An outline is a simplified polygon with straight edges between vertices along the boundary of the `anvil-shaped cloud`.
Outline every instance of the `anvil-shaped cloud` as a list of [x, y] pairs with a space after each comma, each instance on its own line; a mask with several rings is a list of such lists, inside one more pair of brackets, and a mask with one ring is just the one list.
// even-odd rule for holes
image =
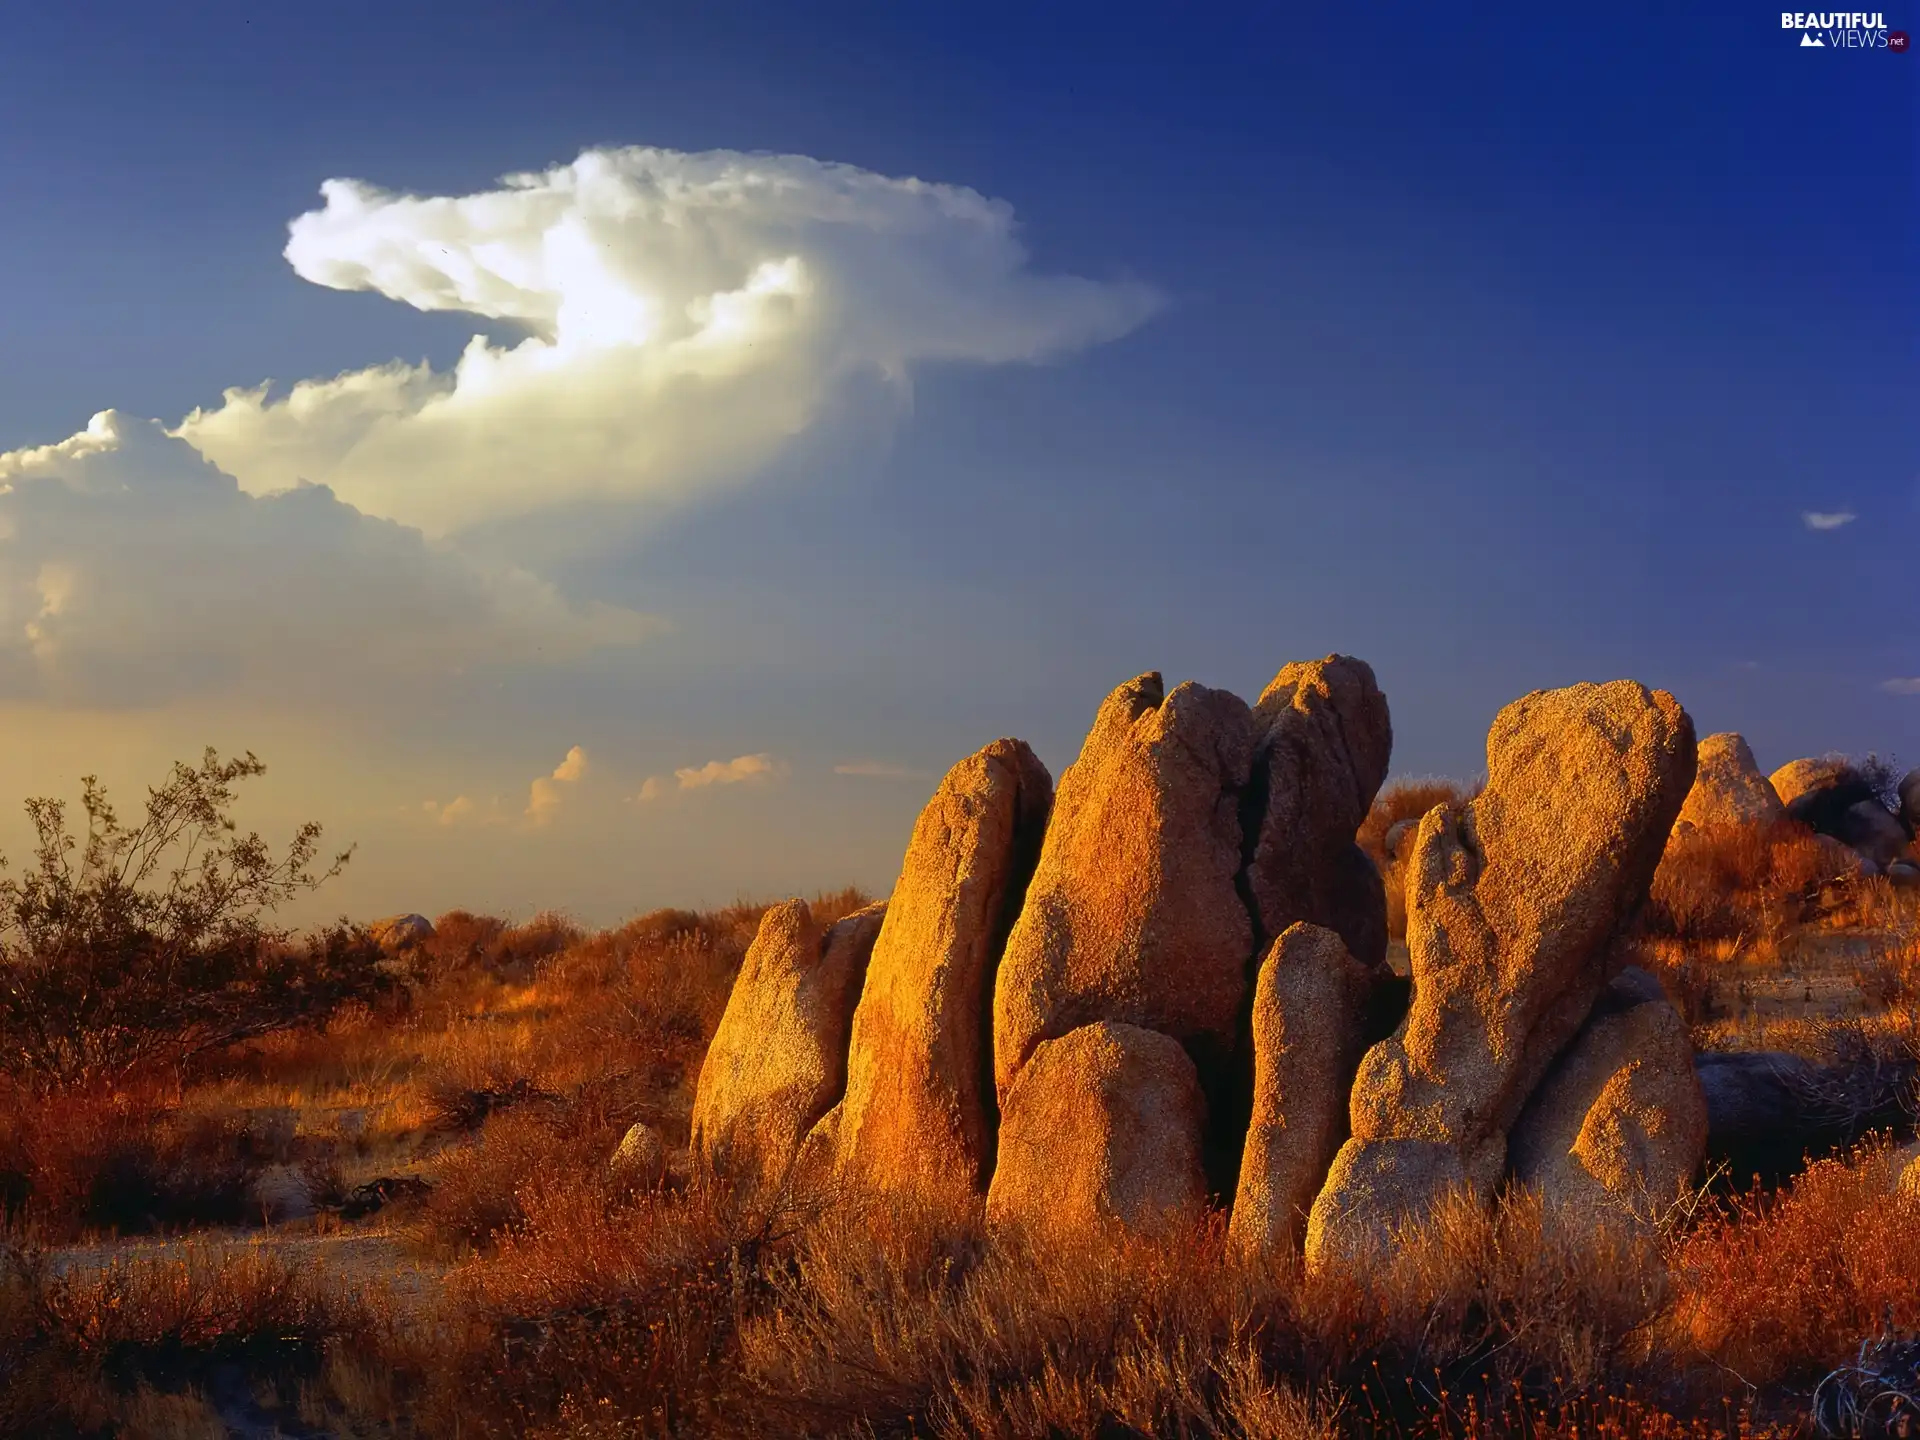
[[437, 533], [577, 499], [676, 498], [751, 471], [818, 416], [837, 386], [862, 373], [902, 382], [916, 362], [1034, 362], [1119, 336], [1148, 318], [1159, 302], [1146, 286], [1030, 273], [1009, 206], [964, 188], [889, 177], [804, 157], [632, 148], [588, 151], [570, 165], [504, 179], [496, 190], [454, 198], [395, 195], [349, 179], [324, 184], [325, 207], [294, 220], [286, 255], [301, 277], [340, 290], [372, 290], [423, 310], [472, 313], [524, 332], [510, 347], [475, 335], [450, 374], [396, 363], [298, 384], [276, 401], [264, 387], [228, 390], [220, 407], [191, 414], [175, 431], [256, 494], [319, 481], [359, 509]]

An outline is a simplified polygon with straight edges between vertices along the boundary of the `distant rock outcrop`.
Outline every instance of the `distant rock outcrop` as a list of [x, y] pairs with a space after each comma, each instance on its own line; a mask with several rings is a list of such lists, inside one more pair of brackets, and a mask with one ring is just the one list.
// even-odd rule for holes
[[1200, 1150], [1206, 1108], [1194, 1065], [1180, 1044], [1167, 1035], [1126, 1024], [1099, 1022], [1039, 1043], [1017, 1075], [1004, 1101], [997, 1166], [987, 1196], [988, 1225], [1039, 1236], [1084, 1237], [1114, 1226], [1143, 1234], [1198, 1217], [1207, 1197]]
[[1104, 701], [1076, 762], [1062, 775], [1037, 868], [999, 970], [993, 1005], [994, 1077], [1003, 1110], [1016, 1078], [1041, 1043], [1103, 1020], [1145, 1027], [1182, 1042], [1205, 1069], [1222, 1073], [1230, 1066], [1247, 989], [1253, 934], [1247, 906], [1236, 887], [1242, 868], [1243, 833], [1239, 810], [1256, 747], [1253, 712], [1231, 693], [1186, 683], [1165, 695], [1160, 674], [1149, 672], [1119, 687]]
[[749, 949], [699, 1075], [692, 1116], [692, 1147], [697, 1164], [752, 1187], [784, 1182], [808, 1132], [844, 1093], [851, 1018], [886, 908], [883, 901], [825, 927], [818, 925], [805, 901], [793, 900], [769, 908]]
[[1501, 710], [1488, 737], [1488, 788], [1460, 811], [1436, 810], [1423, 819], [1407, 863], [1408, 942], [1414, 980], [1413, 1006], [1395, 1037], [1374, 1047], [1362, 1062], [1351, 1100], [1351, 1132], [1312, 1211], [1307, 1244], [1310, 1260], [1373, 1249], [1399, 1216], [1419, 1215], [1450, 1187], [1488, 1196], [1506, 1169], [1508, 1131], [1538, 1083], [1582, 1025], [1611, 974], [1613, 941], [1642, 902], [1695, 773], [1692, 723], [1673, 696], [1620, 681], [1531, 694]]
[[[1848, 760], [1840, 756], [1830, 755], [1797, 759], [1779, 767], [1769, 778], [1769, 782], [1783, 806], [1791, 808], [1811, 795], [1817, 795], [1837, 789], [1851, 789], [1862, 784]], [[1855, 795], [1845, 803], [1850, 804], [1862, 796]]]
[[414, 913], [389, 916], [372, 922], [366, 927], [367, 932], [382, 949], [395, 953], [410, 950], [432, 938], [435, 933], [434, 926], [425, 916]]
[[1335, 931], [1298, 923], [1275, 940], [1259, 970], [1251, 1019], [1254, 1069], [1253, 1108], [1230, 1221], [1230, 1238], [1245, 1251], [1263, 1253], [1298, 1250], [1309, 1211], [1346, 1133], [1348, 1096], [1364, 1044], [1365, 1019], [1375, 980], [1372, 968], [1356, 961]]
[[998, 740], [950, 770], [918, 820], [874, 948], [852, 1024], [846, 1095], [837, 1112], [833, 1147], [839, 1172], [878, 1191], [955, 1199], [982, 1191], [993, 1162], [995, 1104], [987, 1029], [993, 977], [1035, 865], [1052, 800], [1052, 777], [1023, 741]]
[[1743, 825], [1766, 825], [1786, 819], [1785, 805], [1757, 765], [1746, 741], [1739, 733], [1725, 732], [1704, 737], [1699, 743], [1696, 778], [1681, 811], [1678, 825], [1704, 829]]
[[1651, 974], [1629, 967], [1610, 983], [1582, 1030], [1536, 1090], [1509, 1136], [1509, 1161], [1515, 1179], [1538, 1186], [1550, 1204], [1603, 1206], [1647, 1220], [1657, 1219], [1692, 1180], [1704, 1157], [1709, 1121], [1686, 1026]]
[[1875, 867], [1875, 871], [1882, 871], [1908, 853], [1910, 838], [1903, 823], [1876, 799], [1855, 802], [1840, 815], [1832, 833]]

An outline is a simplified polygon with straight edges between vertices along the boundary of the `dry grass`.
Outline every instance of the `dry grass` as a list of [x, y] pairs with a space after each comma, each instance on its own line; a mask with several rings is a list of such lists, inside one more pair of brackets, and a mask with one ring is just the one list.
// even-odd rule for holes
[[[1049, 1250], [988, 1241], [980, 1217], [782, 1197], [761, 1206], [690, 1179], [684, 1158], [691, 1087], [762, 907], [660, 912], [596, 934], [549, 915], [522, 926], [456, 913], [417, 957], [407, 1007], [347, 1009], [320, 1031], [269, 1036], [172, 1075], [139, 1077], [115, 1090], [0, 1096], [0, 1185], [26, 1185], [14, 1234], [193, 1228], [236, 1220], [235, 1202], [266, 1163], [303, 1165], [335, 1192], [381, 1174], [428, 1180], [425, 1198], [377, 1217], [447, 1276], [407, 1305], [349, 1302], [267, 1251], [62, 1277], [23, 1257], [0, 1287], [0, 1436], [226, 1434], [236, 1366], [276, 1414], [336, 1437], [921, 1436], [1650, 1436], [1793, 1433], [1814, 1379], [1856, 1352], [1883, 1321], [1920, 1328], [1920, 1212], [1895, 1196], [1884, 1149], [1821, 1163], [1775, 1194], [1704, 1200], [1661, 1235], [1555, 1215], [1525, 1193], [1487, 1210], [1456, 1203], [1402, 1236], [1386, 1263], [1364, 1273], [1303, 1274], [1297, 1264], [1250, 1264], [1229, 1252], [1217, 1222], [1174, 1237]], [[1767, 1038], [1829, 1056], [1848, 1035], [1884, 1050], [1915, 1010], [1920, 906], [1882, 885], [1851, 891], [1844, 917], [1886, 936], [1848, 983], [1874, 1024], [1771, 1020]], [[658, 1126], [674, 1159], [661, 1189], [623, 1190], [604, 1162], [634, 1119]], [[1753, 949], [1732, 938], [1697, 945], [1670, 935], [1646, 942], [1724, 973], [1750, 966]], [[1470, 793], [1449, 785], [1382, 801], [1387, 821]], [[816, 902], [832, 918], [865, 902], [852, 891]]]
[[1773, 946], [1792, 927], [1843, 901], [1853, 887], [1809, 829], [1785, 820], [1774, 826], [1729, 826], [1693, 830], [1674, 836], [1658, 868], [1642, 924], [1647, 933], [1691, 942], [1734, 941]]
[[199, 1392], [237, 1370], [262, 1391], [277, 1386], [292, 1394], [302, 1381], [321, 1374], [327, 1355], [345, 1342], [378, 1343], [372, 1311], [326, 1286], [319, 1276], [257, 1250], [191, 1252], [183, 1257], [112, 1265], [102, 1270], [56, 1274], [43, 1255], [11, 1248], [0, 1257], [0, 1435], [35, 1437], [227, 1433]]

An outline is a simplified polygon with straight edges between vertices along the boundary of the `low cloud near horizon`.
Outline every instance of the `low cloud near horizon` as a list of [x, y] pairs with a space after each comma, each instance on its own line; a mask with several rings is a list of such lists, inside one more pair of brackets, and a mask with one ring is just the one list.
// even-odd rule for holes
[[58, 444], [0, 454], [0, 698], [86, 708], [137, 708], [244, 687], [308, 704], [338, 686], [405, 680], [417, 684], [476, 665], [557, 660], [605, 646], [635, 645], [659, 629], [659, 622], [618, 606], [569, 604], [544, 578], [479, 560], [394, 522], [366, 516], [318, 485], [257, 497], [156, 424], [107, 411], [95, 416], [87, 430]]
[[1920, 695], [1920, 676], [1914, 677], [1895, 677], [1884, 681], [1879, 688], [1889, 694], [1902, 695]]
[[743, 783], [773, 783], [785, 778], [791, 773], [791, 766], [784, 760], [765, 751], [724, 761], [714, 760], [700, 766], [675, 769], [671, 777], [659, 775], [649, 777], [634, 798], [642, 803], [661, 799], [671, 788], [682, 792]]

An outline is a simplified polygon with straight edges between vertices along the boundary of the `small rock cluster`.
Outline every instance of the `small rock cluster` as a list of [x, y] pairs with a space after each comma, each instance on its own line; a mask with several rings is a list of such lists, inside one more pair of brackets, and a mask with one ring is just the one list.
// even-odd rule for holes
[[1454, 1189], [1485, 1199], [1510, 1176], [1541, 1186], [1552, 1199], [1651, 1214], [1695, 1174], [1707, 1122], [1684, 1025], [1650, 976], [1624, 968], [1619, 938], [1640, 904], [1696, 774], [1694, 727], [1672, 696], [1625, 681], [1530, 694], [1500, 712], [1488, 740], [1488, 786], [1466, 806], [1433, 810], [1400, 843], [1406, 848], [1411, 989], [1388, 968], [1384, 882], [1353, 838], [1388, 770], [1392, 736], [1386, 700], [1363, 661], [1332, 656], [1285, 667], [1253, 706], [1228, 692], [1141, 675], [1111, 693], [1059, 788], [1023, 742], [999, 740], [949, 771], [918, 821], [892, 899], [825, 927], [798, 900], [770, 909], [742, 968], [696, 1088], [693, 1162], [749, 1186], [825, 1184], [880, 1200], [977, 1203], [996, 1229], [1051, 1233], [1152, 1229], [1224, 1202], [1235, 1242], [1251, 1252], [1363, 1253]]

